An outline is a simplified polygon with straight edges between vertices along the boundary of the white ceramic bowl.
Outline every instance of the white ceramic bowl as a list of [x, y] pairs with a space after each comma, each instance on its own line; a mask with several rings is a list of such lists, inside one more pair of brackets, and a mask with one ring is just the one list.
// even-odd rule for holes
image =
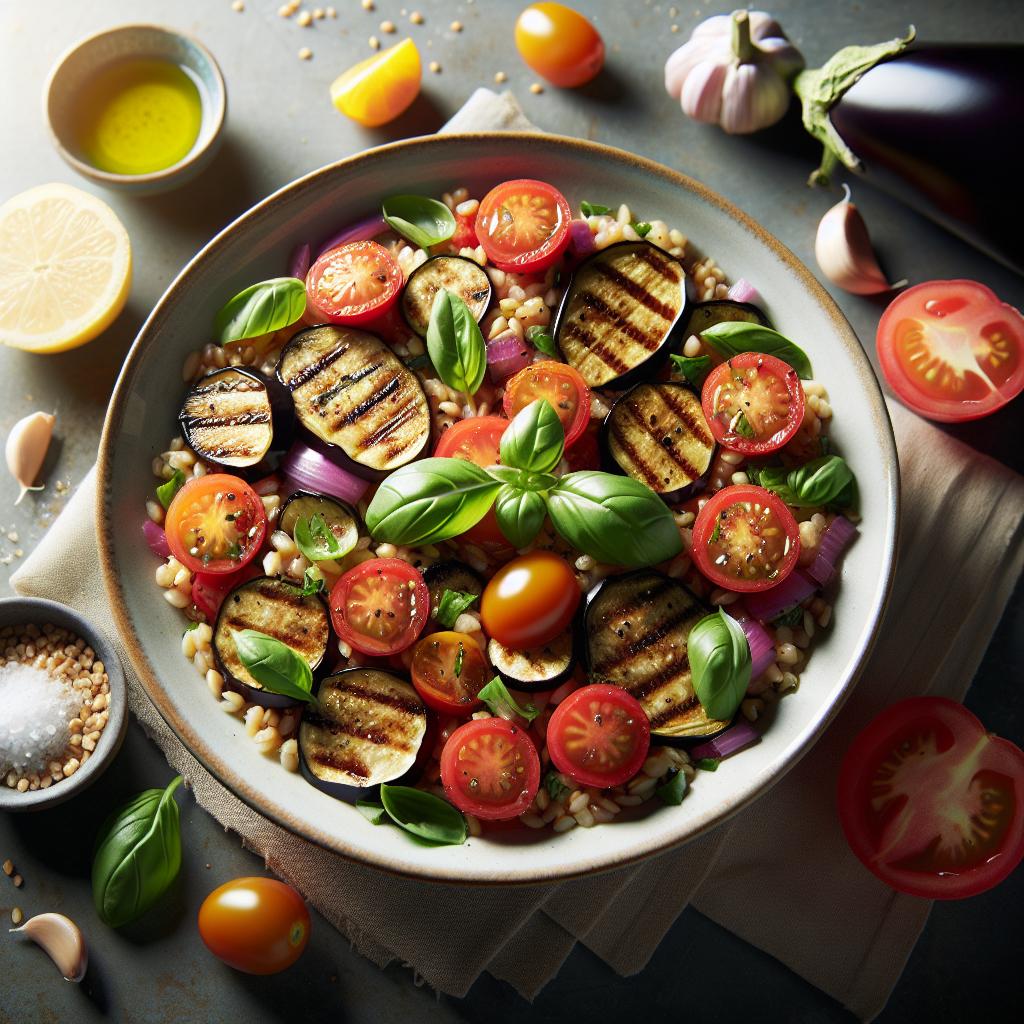
[[[211, 241], [180, 274], [154, 309], [129, 354], [108, 412], [100, 451], [97, 517], [101, 559], [114, 615], [136, 671], [162, 715], [200, 761], [239, 797], [285, 827], [346, 856], [399, 873], [453, 882], [535, 882], [581, 875], [629, 863], [684, 842], [711, 828], [765, 792], [809, 749], [847, 696], [870, 648], [891, 581], [898, 519], [898, 469], [893, 434], [876, 379], [854, 333], [822, 287], [791, 253], [732, 205], [692, 180], [646, 160], [596, 144], [550, 136], [494, 133], [423, 138], [381, 147], [310, 174], [263, 201]], [[845, 561], [833, 625], [816, 640], [799, 693], [783, 700], [762, 742], [711, 773], [702, 773], [681, 807], [660, 808], [635, 819], [557, 834], [548, 831], [472, 839], [462, 847], [426, 848], [415, 844], [399, 830], [373, 827], [350, 806], [336, 801], [258, 753], [238, 720], [219, 712], [203, 681], [180, 656], [181, 616], [162, 599], [153, 581], [154, 561], [139, 529], [153, 484], [148, 465], [175, 433], [183, 358], [206, 336], [218, 306], [251, 282], [283, 274], [291, 247], [366, 217], [389, 194], [414, 191], [434, 196], [463, 183], [478, 197], [501, 180], [531, 176], [555, 183], [575, 205], [582, 197], [629, 203], [632, 209], [680, 227], [698, 250], [714, 255], [729, 277], [755, 282], [777, 327], [806, 348], [835, 408], [834, 440], [857, 473], [862, 499], [862, 533]]]

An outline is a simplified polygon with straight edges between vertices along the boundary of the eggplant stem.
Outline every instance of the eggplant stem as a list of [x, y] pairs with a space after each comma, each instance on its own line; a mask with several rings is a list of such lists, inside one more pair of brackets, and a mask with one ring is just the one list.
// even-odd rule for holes
[[731, 48], [734, 56], [739, 64], [751, 63], [757, 60], [758, 49], [751, 41], [749, 16], [747, 10], [738, 10], [732, 13], [731, 36]]

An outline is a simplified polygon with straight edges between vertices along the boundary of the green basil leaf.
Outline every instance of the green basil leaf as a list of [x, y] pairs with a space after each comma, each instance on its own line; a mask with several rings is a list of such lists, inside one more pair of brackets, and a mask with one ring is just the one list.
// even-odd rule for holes
[[518, 412], [503, 433], [500, 442], [500, 454], [502, 464], [534, 473], [547, 473], [555, 468], [561, 459], [564, 449], [564, 430], [556, 411], [546, 399], [537, 399]]
[[190, 621], [188, 625], [185, 628], [183, 635], [194, 630], [198, 628], [200, 622], [196, 621]]
[[465, 650], [463, 641], [458, 641], [456, 656], [453, 667], [453, 673], [457, 679], [461, 677], [464, 660]]
[[477, 693], [478, 698], [483, 701], [494, 714], [500, 717], [513, 713], [531, 722], [541, 713], [534, 705], [529, 704], [524, 707], [518, 704], [509, 692], [500, 677], [496, 676]]
[[817, 507], [845, 501], [847, 507], [852, 503], [854, 475], [845, 460], [837, 455], [826, 455], [810, 461], [788, 473], [787, 486], [797, 499], [787, 503], [805, 507]]
[[358, 800], [355, 804], [356, 809], [373, 825], [381, 825], [389, 823], [391, 819], [384, 807], [381, 803], [369, 800]]
[[495, 500], [494, 509], [499, 528], [512, 545], [517, 549], [525, 547], [537, 536], [543, 524], [547, 511], [547, 507], [543, 497], [535, 491], [525, 490], [506, 484], [499, 491]]
[[681, 376], [698, 391], [700, 391], [712, 367], [710, 357], [705, 355], [693, 357], [677, 355], [671, 355], [674, 372]]
[[677, 806], [681, 804], [688, 788], [686, 776], [677, 769], [671, 769], [667, 780], [655, 789], [655, 794], [663, 804], [670, 806]]
[[485, 468], [486, 472], [496, 480], [519, 487], [525, 488], [529, 475], [522, 470], [514, 467], [497, 464]]
[[559, 358], [559, 353], [549, 328], [541, 325], [533, 325], [526, 330], [526, 339], [539, 351], [553, 358]]
[[459, 535], [480, 521], [489, 509], [502, 485], [484, 470], [465, 460], [452, 458], [428, 458], [400, 468], [389, 475], [378, 488], [365, 514], [364, 521], [371, 535], [381, 541], [410, 546], [439, 542]]
[[383, 784], [380, 788], [381, 801], [390, 818], [402, 828], [413, 835], [439, 845], [461, 845], [465, 841], [467, 833], [466, 823], [462, 814], [449, 803], [433, 794], [410, 787]]
[[695, 763], [695, 767], [700, 770], [713, 772], [718, 770], [720, 759], [714, 758], [701, 758]]
[[184, 473], [180, 470], [175, 470], [173, 476], [163, 484], [157, 486], [156, 491], [158, 499], [165, 510], [168, 509], [174, 497], [186, 481]]
[[287, 327], [301, 318], [306, 308], [306, 293], [304, 281], [289, 277], [268, 280], [253, 285], [234, 296], [216, 315], [214, 322], [214, 332], [221, 345], [257, 337]]
[[585, 217], [608, 214], [610, 211], [610, 207], [604, 205], [591, 203], [583, 199], [580, 204], [581, 214]]
[[119, 927], [135, 920], [151, 908], [167, 890], [179, 873], [181, 862], [180, 816], [173, 794], [182, 781], [180, 774], [172, 780], [165, 789], [150, 789], [139, 794], [112, 814], [101, 828], [93, 860], [91, 876], [94, 904], [101, 919], [110, 927]]
[[720, 354], [725, 360], [744, 352], [753, 351], [775, 356], [789, 364], [802, 379], [810, 379], [813, 375], [809, 357], [800, 347], [778, 332], [758, 324], [735, 321], [726, 321], [714, 325], [700, 333], [700, 337]]
[[231, 635], [241, 662], [257, 682], [269, 692], [314, 704], [317, 700], [312, 695], [312, 672], [308, 662], [289, 646], [276, 638], [252, 629], [232, 630]]
[[752, 665], [749, 644], [740, 624], [720, 608], [718, 612], [701, 619], [692, 629], [687, 640], [687, 650], [695, 693], [709, 718], [720, 720], [731, 719], [743, 699], [750, 681]]
[[567, 474], [548, 495], [548, 514], [557, 532], [574, 547], [602, 562], [633, 567], [650, 566], [673, 557], [683, 549], [680, 533], [669, 507], [649, 488], [628, 477], [588, 470]]
[[776, 627], [783, 626], [793, 627], [803, 622], [804, 608], [799, 604], [796, 605], [781, 613], [771, 620], [771, 624]]
[[395, 195], [385, 199], [382, 204], [383, 218], [391, 228], [419, 248], [427, 249], [452, 237], [456, 228], [456, 220], [451, 210], [443, 202], [420, 195]]
[[486, 346], [478, 324], [472, 313], [459, 296], [442, 289], [435, 294], [428, 326], [426, 342], [431, 361], [441, 379], [449, 388], [472, 395], [479, 389], [486, 371]]
[[294, 528], [294, 540], [301, 553], [312, 562], [324, 561], [344, 557], [354, 547], [357, 537], [353, 534], [350, 544], [346, 547], [328, 526], [321, 513], [314, 513], [308, 520], [300, 517], [296, 522]]
[[544, 785], [548, 793], [552, 800], [558, 800], [563, 796], [571, 792], [571, 788], [563, 783], [558, 772], [552, 769], [548, 771], [544, 779]]
[[745, 413], [741, 409], [733, 419], [730, 425], [735, 433], [740, 436], [745, 438], [752, 439], [755, 437], [755, 433]]
[[634, 222], [632, 225], [633, 229], [636, 231], [640, 238], [646, 238], [652, 229], [652, 225], [648, 222]]
[[305, 571], [303, 580], [302, 595], [309, 596], [317, 594], [321, 592], [325, 589], [325, 582], [323, 577], [314, 575], [314, 566], [310, 566]]
[[747, 472], [753, 482], [775, 494], [788, 505], [795, 505], [799, 497], [788, 487], [788, 470], [784, 467], [766, 466], [759, 469], [748, 467]]
[[478, 600], [478, 596], [473, 594], [445, 589], [436, 607], [432, 609], [432, 615], [438, 623], [448, 629], [453, 629], [458, 617], [469, 608], [472, 604]]

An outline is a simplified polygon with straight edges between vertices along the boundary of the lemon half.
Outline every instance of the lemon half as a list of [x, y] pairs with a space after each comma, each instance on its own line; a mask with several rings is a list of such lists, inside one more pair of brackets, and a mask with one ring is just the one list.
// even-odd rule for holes
[[131, 249], [128, 234], [118, 217], [104, 202], [81, 190], [65, 184], [54, 183], [38, 186], [16, 195], [0, 206], [0, 341], [9, 346], [40, 353], [55, 353], [79, 346], [95, 338], [115, 319], [125, 305], [131, 282]]

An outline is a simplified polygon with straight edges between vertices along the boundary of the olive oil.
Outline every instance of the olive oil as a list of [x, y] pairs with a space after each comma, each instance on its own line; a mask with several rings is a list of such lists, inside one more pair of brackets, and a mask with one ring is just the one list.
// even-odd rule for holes
[[198, 86], [181, 67], [167, 60], [151, 59], [128, 59], [113, 64], [99, 72], [83, 89], [77, 104], [76, 116], [78, 141], [82, 157], [99, 170], [126, 175], [139, 175], [162, 170], [175, 164], [187, 155], [198, 137], [202, 118], [202, 102]]

